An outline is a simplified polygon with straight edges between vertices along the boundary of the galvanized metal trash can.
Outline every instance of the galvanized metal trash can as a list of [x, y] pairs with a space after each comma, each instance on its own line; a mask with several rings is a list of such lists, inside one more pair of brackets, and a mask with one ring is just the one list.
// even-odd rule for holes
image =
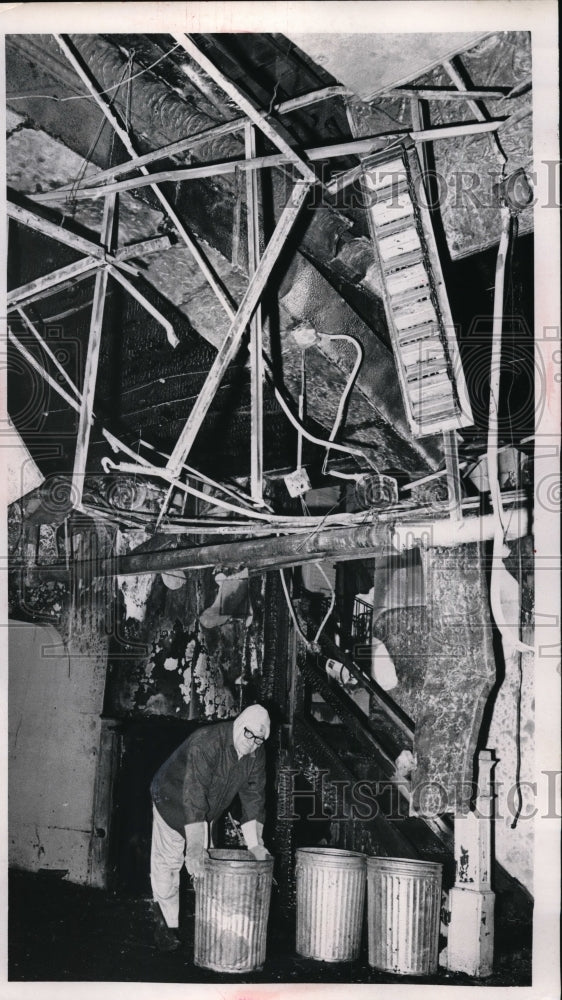
[[359, 952], [364, 908], [366, 877], [366, 857], [363, 853], [330, 848], [311, 847], [296, 849], [296, 891], [297, 913], [296, 950], [301, 956], [327, 962], [355, 961]]
[[438, 965], [438, 945], [441, 901], [442, 867], [440, 863], [397, 858], [369, 857], [367, 861], [368, 907], [368, 962], [371, 967], [397, 974], [423, 976], [436, 973]]
[[203, 875], [194, 882], [196, 892], [194, 958], [195, 965], [222, 973], [243, 973], [259, 969], [265, 960], [267, 931], [273, 871], [273, 858], [257, 862], [248, 851], [211, 849]]

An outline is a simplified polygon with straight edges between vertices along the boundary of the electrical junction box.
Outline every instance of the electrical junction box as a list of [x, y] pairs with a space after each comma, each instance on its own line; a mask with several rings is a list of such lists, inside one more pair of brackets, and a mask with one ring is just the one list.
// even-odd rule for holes
[[311, 485], [307, 471], [303, 468], [300, 468], [284, 477], [284, 481], [290, 496], [294, 498], [299, 496], [305, 493], [311, 489]]

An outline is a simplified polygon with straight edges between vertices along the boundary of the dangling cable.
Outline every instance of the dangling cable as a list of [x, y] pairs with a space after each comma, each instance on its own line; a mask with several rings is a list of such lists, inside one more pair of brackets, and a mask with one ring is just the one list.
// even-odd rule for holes
[[[362, 346], [358, 340], [350, 335], [342, 334], [321, 334], [329, 340], [343, 340], [353, 344], [356, 352], [356, 359], [339, 402], [335, 419], [329, 438], [329, 442], [332, 443], [336, 437], [342, 421], [349, 396], [355, 382], [356, 377], [363, 360], [363, 351]], [[327, 467], [331, 447], [327, 446], [325, 456], [322, 468], [322, 475], [331, 475], [337, 478], [353, 480], [357, 480], [360, 474], [348, 474], [342, 473], [332, 470], [328, 474]]]
[[316, 562], [315, 565], [326, 581], [331, 591], [331, 600], [329, 608], [316, 633], [313, 640], [313, 644], [317, 643], [323, 630], [333, 611], [335, 605], [336, 593], [331, 583], [320, 562]]
[[523, 643], [506, 620], [501, 602], [501, 570], [507, 572], [504, 565], [506, 527], [498, 471], [499, 398], [500, 394], [501, 358], [505, 272], [506, 257], [509, 246], [511, 215], [508, 205], [502, 205], [501, 210], [502, 227], [496, 264], [493, 313], [492, 346], [490, 364], [490, 388], [487, 448], [487, 461], [489, 485], [495, 524], [490, 585], [490, 601], [493, 615], [506, 650], [533, 651], [532, 648]]

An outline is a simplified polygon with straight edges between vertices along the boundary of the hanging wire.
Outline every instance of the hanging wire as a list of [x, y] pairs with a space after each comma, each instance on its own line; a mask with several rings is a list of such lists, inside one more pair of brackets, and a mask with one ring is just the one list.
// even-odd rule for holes
[[[75, 95], [68, 97], [61, 98], [54, 95], [38, 94], [6, 94], [6, 100], [15, 101], [24, 100], [39, 99], [52, 100], [59, 103], [65, 103], [70, 101], [89, 100], [96, 100], [90, 95]], [[179, 47], [179, 43], [177, 43], [148, 66], [134, 74], [125, 80], [121, 80], [117, 83], [104, 90], [98, 92], [99, 95], [104, 95], [118, 89], [122, 84], [127, 83], [142, 76], [150, 71], [157, 65], [165, 59]]]
[[[363, 350], [361, 345], [356, 338], [346, 334], [336, 334], [332, 335], [322, 334], [330, 340], [343, 340], [350, 343], [354, 346], [356, 353], [356, 358], [352, 369], [348, 378], [343, 392], [340, 398], [334, 423], [329, 438], [329, 442], [332, 443], [336, 437], [342, 421], [347, 403], [363, 359]], [[338, 472], [332, 470], [329, 474], [337, 478], [357, 480], [360, 474], [347, 474]], [[322, 469], [322, 474], [327, 475], [327, 467], [329, 456], [330, 448], [327, 447]]]
[[329, 607], [313, 639], [313, 644], [317, 643], [323, 630], [329, 619], [334, 609], [336, 597], [336, 593], [331, 583], [320, 562], [316, 562], [315, 565], [326, 581], [331, 591], [331, 599]]
[[[76, 209], [76, 193], [84, 178], [86, 171], [91, 164], [91, 160], [105, 127], [109, 124], [106, 117], [102, 115], [102, 120], [95, 136], [87, 152], [83, 162], [75, 178], [71, 183], [66, 202]], [[122, 75], [122, 79], [114, 86], [118, 88], [126, 82], [124, 76], [131, 64], [131, 55], [128, 62], [123, 68]], [[110, 148], [110, 162], [112, 162], [116, 133], [112, 128], [112, 134]], [[117, 91], [109, 104], [111, 108], [117, 96]]]

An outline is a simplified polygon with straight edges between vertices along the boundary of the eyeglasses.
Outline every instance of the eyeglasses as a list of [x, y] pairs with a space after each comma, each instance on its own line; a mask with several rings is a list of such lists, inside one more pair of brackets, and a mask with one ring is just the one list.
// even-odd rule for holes
[[266, 738], [253, 734], [248, 728], [244, 728], [244, 734], [245, 738], [249, 740], [253, 740], [257, 746], [262, 745]]

